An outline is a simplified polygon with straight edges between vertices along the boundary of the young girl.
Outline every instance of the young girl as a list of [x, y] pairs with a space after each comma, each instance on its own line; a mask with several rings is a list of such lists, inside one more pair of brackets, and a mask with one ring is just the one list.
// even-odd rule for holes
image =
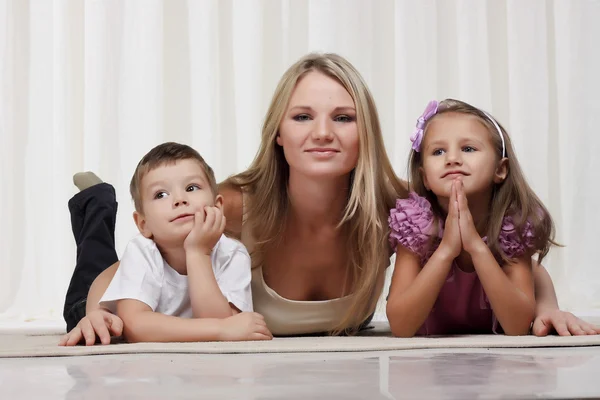
[[526, 182], [507, 133], [491, 115], [463, 102], [449, 99], [439, 103], [431, 101], [417, 123], [417, 129], [411, 138], [413, 143], [409, 163], [410, 195], [408, 199], [399, 199], [389, 218], [391, 244], [396, 251], [396, 262], [387, 305], [387, 314], [392, 331], [397, 336], [481, 333], [503, 332], [508, 335], [523, 335], [528, 333], [535, 314], [535, 303], [532, 267], [532, 256], [537, 253], [539, 263], [554, 243], [554, 224], [548, 211]]

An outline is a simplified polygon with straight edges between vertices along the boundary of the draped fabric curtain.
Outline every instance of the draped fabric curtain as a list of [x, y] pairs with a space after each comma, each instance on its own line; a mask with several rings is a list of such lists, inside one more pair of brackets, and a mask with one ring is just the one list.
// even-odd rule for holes
[[0, 319], [24, 320], [39, 318], [61, 319], [63, 298], [76, 260], [66, 201], [76, 192], [70, 177], [77, 171], [91, 170], [115, 186], [120, 206], [117, 227], [117, 248], [119, 255], [135, 230], [127, 184], [140, 157], [154, 145], [169, 140], [190, 144], [200, 151], [222, 179], [249, 166], [259, 145], [261, 123], [277, 82], [287, 67], [309, 51], [336, 52], [348, 58], [361, 71], [376, 99], [389, 156], [400, 176], [406, 176], [406, 163], [414, 121], [429, 99], [459, 98], [491, 112], [509, 129], [527, 179], [554, 215], [559, 241], [567, 246], [553, 251], [545, 262], [557, 288], [562, 307], [584, 313], [600, 309], [600, 271], [595, 250], [598, 238], [600, 190], [595, 177], [600, 168], [600, 136], [596, 132], [600, 124], [600, 53], [596, 42], [600, 35], [600, 1], [592, 0], [443, 0], [41, 0], [0, 0], [0, 213]]

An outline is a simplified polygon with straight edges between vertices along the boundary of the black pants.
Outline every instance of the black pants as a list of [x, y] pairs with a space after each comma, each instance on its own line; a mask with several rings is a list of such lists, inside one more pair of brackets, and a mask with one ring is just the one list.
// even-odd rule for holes
[[71, 216], [71, 223], [74, 236], [77, 246], [77, 254], [76, 265], [66, 295], [63, 315], [67, 325], [67, 331], [71, 331], [85, 315], [87, 296], [91, 285], [96, 277], [102, 272], [117, 261], [114, 236], [117, 210], [117, 205], [114, 188], [110, 184], [102, 183], [84, 190], [72, 197], [68, 204]]

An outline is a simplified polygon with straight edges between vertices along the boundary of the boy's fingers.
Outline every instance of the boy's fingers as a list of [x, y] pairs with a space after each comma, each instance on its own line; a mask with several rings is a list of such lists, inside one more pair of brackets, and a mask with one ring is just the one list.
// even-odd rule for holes
[[226, 227], [226, 218], [223, 214], [221, 221], [221, 225], [219, 230], [222, 234], [223, 233]]
[[95, 344], [95, 342], [96, 336], [91, 323], [88, 319], [84, 319], [80, 322], [81, 324], [81, 328], [82, 334], [85, 339], [86, 346], [90, 346], [94, 344]]
[[76, 326], [68, 335], [68, 339], [65, 345], [68, 346], [74, 346], [78, 344], [81, 341], [82, 337], [82, 333], [80, 327]]
[[206, 227], [210, 229], [211, 228], [213, 227], [215, 219], [214, 211], [212, 207], [205, 207], [205, 211], [206, 215], [205, 223]]
[[110, 334], [108, 330], [106, 322], [104, 318], [96, 318], [91, 321], [92, 328], [94, 332], [99, 338], [102, 344], [106, 345], [110, 343]]
[[195, 215], [195, 224], [198, 223], [203, 223], [205, 220], [205, 212], [196, 212]]
[[118, 317], [112, 314], [111, 314], [108, 319], [109, 319], [109, 328], [110, 330], [114, 336], [121, 336], [123, 331], [123, 321]]

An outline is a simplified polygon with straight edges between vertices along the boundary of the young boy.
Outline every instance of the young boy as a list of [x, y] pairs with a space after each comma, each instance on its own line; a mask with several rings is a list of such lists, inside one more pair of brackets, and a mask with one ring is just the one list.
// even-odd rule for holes
[[214, 340], [256, 340], [273, 338], [262, 320], [256, 313], [238, 313], [252, 311], [250, 256], [242, 244], [223, 235], [225, 220], [222, 210], [223, 199], [218, 193], [213, 171], [196, 151], [188, 146], [175, 143], [164, 143], [154, 148], [139, 161], [130, 185], [130, 191], [135, 205], [134, 220], [140, 233], [128, 243], [115, 275], [100, 301], [100, 306], [118, 315], [123, 321], [125, 339], [130, 342], [176, 342]]

